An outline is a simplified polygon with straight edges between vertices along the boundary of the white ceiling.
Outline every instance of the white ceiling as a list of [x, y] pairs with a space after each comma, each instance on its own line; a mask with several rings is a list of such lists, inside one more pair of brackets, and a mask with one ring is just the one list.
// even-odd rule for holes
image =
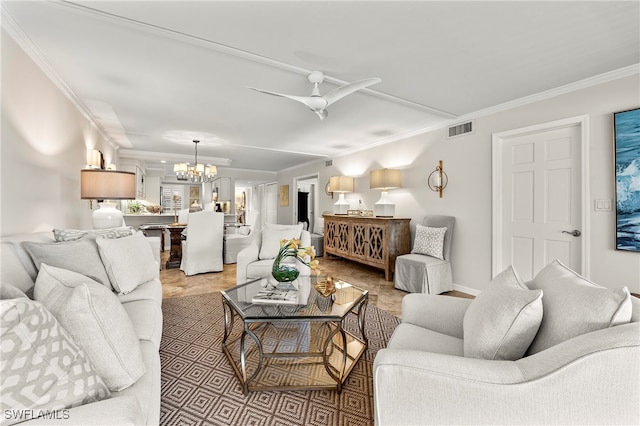
[[[121, 157], [142, 158], [149, 168], [159, 167], [162, 158], [170, 164], [193, 156], [191, 135], [177, 142], [162, 137], [173, 131], [206, 133], [214, 143], [201, 142], [198, 153], [205, 161], [240, 169], [277, 171], [320, 158], [327, 158], [405, 137], [458, 121], [499, 105], [640, 63], [640, 1], [497, 2], [363, 1], [78, 1], [70, 2], [2, 1], [2, 25], [101, 128], [113, 144], [120, 145]], [[299, 103], [249, 90], [249, 86], [295, 95], [310, 95], [312, 87], [305, 77], [313, 70], [323, 71], [328, 79], [319, 87], [323, 94], [343, 83], [379, 76], [382, 82], [348, 96], [328, 108], [329, 116], [323, 121]]]

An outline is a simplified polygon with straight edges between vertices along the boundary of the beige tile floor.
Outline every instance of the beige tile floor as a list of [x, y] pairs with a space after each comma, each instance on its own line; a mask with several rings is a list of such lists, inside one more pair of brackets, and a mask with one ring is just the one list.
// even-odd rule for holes
[[[394, 288], [392, 281], [386, 281], [382, 270], [373, 268], [351, 261], [337, 258], [331, 259], [320, 257], [320, 264], [321, 271], [335, 278], [341, 279], [359, 287], [369, 290], [369, 303], [397, 316], [401, 316], [401, 300], [408, 293]], [[163, 287], [163, 297], [167, 298], [216, 292], [230, 288], [236, 285], [236, 264], [225, 264], [223, 272], [200, 274], [188, 277], [179, 269], [161, 269], [160, 276]], [[473, 297], [464, 293], [454, 291], [446, 294], [458, 297]], [[165, 251], [162, 255], [164, 265], [170, 252]]]

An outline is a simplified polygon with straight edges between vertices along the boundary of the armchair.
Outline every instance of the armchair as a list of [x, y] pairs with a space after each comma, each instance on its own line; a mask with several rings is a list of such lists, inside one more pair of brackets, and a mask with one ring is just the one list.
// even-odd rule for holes
[[[574, 336], [533, 353], [531, 344], [526, 356], [515, 360], [475, 358], [467, 356], [470, 325], [469, 318], [473, 305], [480, 300], [485, 290], [474, 300], [427, 294], [411, 294], [404, 297], [402, 304], [403, 321], [395, 331], [387, 347], [377, 353], [373, 366], [375, 425], [478, 424], [640, 424], [640, 324], [640, 300], [621, 290], [613, 310], [613, 319], [606, 318], [599, 329]], [[588, 302], [580, 293], [592, 291], [580, 286], [571, 287], [562, 298], [564, 313], [554, 312], [554, 302], [545, 303], [545, 297], [557, 297], [547, 289], [561, 287], [567, 283], [556, 275], [542, 286], [534, 281], [526, 283], [530, 289], [546, 288], [533, 296], [542, 301], [540, 330], [534, 326], [534, 343], [556, 326], [559, 334], [566, 329], [594, 323], [591, 318], [574, 318]], [[498, 306], [494, 312], [498, 319], [504, 310]], [[589, 306], [588, 311], [599, 311], [593, 315], [602, 315], [602, 311]], [[607, 292], [611, 291], [594, 285], [596, 291]], [[598, 299], [597, 306], [603, 307], [607, 304]], [[509, 319], [510, 332], [514, 330]], [[568, 292], [574, 296], [566, 298]], [[523, 352], [529, 344], [525, 342]]]
[[[302, 224], [298, 225], [282, 225], [266, 224], [262, 230], [256, 231], [249, 245], [238, 253], [237, 260], [236, 276], [237, 284], [245, 283], [249, 280], [268, 276], [271, 272], [272, 267], [279, 248], [280, 241], [284, 239], [299, 238], [303, 247], [311, 245], [311, 240], [310, 233], [302, 229]], [[300, 263], [300, 275], [310, 275], [310, 268]]]
[[259, 222], [260, 215], [258, 210], [251, 210], [247, 215], [247, 225], [239, 228], [236, 233], [224, 235], [224, 264], [231, 264], [236, 263], [238, 253], [249, 245], [259, 229], [260, 221]]
[[[436, 251], [434, 247], [419, 247], [419, 237], [420, 229], [416, 229], [416, 239], [411, 253], [396, 257], [394, 277], [394, 288], [410, 292], [437, 294], [453, 290], [452, 270], [450, 257], [453, 227], [456, 219], [450, 216], [432, 215], [427, 215], [423, 220], [422, 226], [430, 228], [446, 228], [444, 236], [440, 235], [441, 241]], [[434, 238], [427, 234], [428, 239]]]

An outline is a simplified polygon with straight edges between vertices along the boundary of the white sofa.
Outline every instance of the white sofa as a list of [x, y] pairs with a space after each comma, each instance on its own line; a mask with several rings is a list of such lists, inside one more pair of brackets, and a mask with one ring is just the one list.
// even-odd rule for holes
[[546, 267], [531, 281], [517, 288], [506, 286], [503, 273], [474, 300], [426, 294], [411, 294], [404, 297], [402, 304], [402, 322], [395, 331], [387, 347], [378, 352], [373, 366], [375, 425], [479, 424], [640, 424], [640, 299], [630, 296], [626, 289], [608, 290], [587, 281], [556, 261]]
[[[48, 424], [77, 425], [158, 425], [160, 418], [160, 365], [159, 348], [162, 330], [162, 289], [158, 274], [159, 269], [160, 241], [159, 237], [151, 237], [147, 239], [153, 254], [150, 261], [153, 265], [137, 265], [149, 273], [150, 268], [155, 269], [155, 277], [139, 285], [131, 292], [116, 296], [132, 324], [122, 324], [135, 332], [133, 339], [137, 337], [144, 366], [142, 375], [131, 385], [121, 391], [112, 391], [109, 398], [61, 411], [49, 418], [37, 418], [21, 423], [25, 425]], [[1, 271], [3, 299], [13, 299], [5, 297], [7, 289], [17, 288], [28, 294], [32, 293], [38, 272], [24, 248], [23, 242], [53, 243], [52, 233], [35, 233], [2, 237], [1, 242]], [[20, 415], [27, 419], [35, 417], [34, 411], [28, 412], [23, 410]], [[3, 410], [14, 408], [5, 400], [3, 404]], [[2, 416], [7, 417], [6, 411]]]
[[[262, 230], [254, 232], [254, 236], [249, 245], [238, 253], [237, 259], [236, 280], [237, 284], [245, 283], [250, 280], [265, 277], [270, 274], [279, 246], [281, 240], [295, 238], [299, 239], [303, 248], [311, 245], [311, 240], [310, 233], [302, 229], [302, 224], [296, 225], [288, 225], [266, 224]], [[305, 265], [299, 264], [300, 272], [301, 276], [310, 275], [310, 269]]]

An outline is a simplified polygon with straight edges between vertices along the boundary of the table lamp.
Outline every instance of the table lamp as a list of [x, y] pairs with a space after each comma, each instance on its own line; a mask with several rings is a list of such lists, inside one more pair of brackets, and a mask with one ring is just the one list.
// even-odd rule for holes
[[347, 215], [350, 205], [344, 198], [344, 194], [348, 192], [353, 192], [354, 188], [354, 178], [346, 176], [331, 176], [329, 185], [331, 192], [339, 194], [339, 199], [334, 205], [334, 214], [338, 214]]
[[[124, 200], [135, 199], [136, 193], [136, 173], [113, 170], [89, 169], [83, 169], [81, 172], [81, 199], [96, 200]], [[116, 204], [111, 202], [104, 201], [99, 203], [99, 209], [93, 211], [92, 218], [92, 225], [94, 229], [102, 229], [122, 226], [123, 222], [123, 215], [121, 211], [116, 208]]]
[[393, 217], [395, 212], [395, 204], [388, 198], [388, 189], [401, 188], [401, 174], [400, 170], [383, 168], [376, 170], [370, 172], [370, 189], [382, 189], [381, 197], [374, 205], [374, 215], [382, 217]]

